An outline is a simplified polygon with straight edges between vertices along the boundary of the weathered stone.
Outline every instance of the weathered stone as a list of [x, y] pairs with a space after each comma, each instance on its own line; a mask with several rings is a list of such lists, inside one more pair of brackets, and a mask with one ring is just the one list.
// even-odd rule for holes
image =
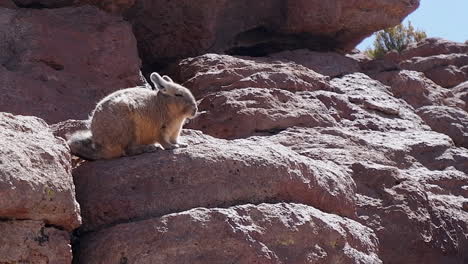
[[211, 94], [203, 98], [199, 105], [199, 109], [204, 113], [195, 119], [190, 121], [187, 128], [198, 129], [209, 135], [220, 138], [238, 138], [245, 137], [260, 133], [270, 133], [285, 129], [289, 127], [296, 126], [312, 127], [319, 126], [332, 126], [336, 124], [335, 119], [328, 113], [328, 109], [319, 100], [312, 98], [305, 98], [298, 94], [294, 94], [285, 90], [260, 88], [245, 88]]
[[460, 43], [447, 40], [440, 38], [427, 38], [419, 42], [412, 43], [396, 57], [393, 55], [394, 61], [401, 61], [410, 59], [416, 57], [428, 57], [436, 55], [447, 54], [464, 54], [468, 53], [468, 45], [465, 43]]
[[468, 65], [468, 54], [445, 54], [441, 55], [437, 55], [426, 57], [415, 57], [404, 61], [400, 63], [401, 68], [408, 70], [423, 72], [426, 76], [439, 85], [443, 87], [453, 87], [467, 80], [468, 76], [461, 68]]
[[75, 199], [75, 193], [71, 173], [70, 154], [64, 140], [54, 137], [44, 121], [34, 117], [16, 116], [6, 113], [0, 113], [0, 171], [0, 219], [22, 219], [43, 220], [46, 224], [50, 224], [71, 230], [79, 226], [81, 221], [79, 206]]
[[374, 130], [383, 131], [400, 130], [423, 129], [426, 127], [423, 121], [414, 112], [413, 108], [401, 99], [395, 98], [388, 87], [377, 81], [373, 80], [367, 76], [361, 73], [354, 73], [338, 78], [334, 78], [331, 82], [334, 92], [321, 91], [315, 92], [316, 97], [325, 104], [328, 108], [335, 109], [341, 124], [350, 127], [356, 127], [363, 130]]
[[359, 0], [351, 2], [342, 0], [326, 1], [296, 0], [292, 1], [274, 0], [249, 1], [245, 0], [232, 1], [220, 0], [201, 1], [194, 5], [192, 1], [182, 0], [169, 2], [161, 0], [115, 1], [92, 1], [90, 1], [112, 12], [122, 12], [126, 18], [133, 23], [141, 54], [148, 65], [160, 65], [175, 59], [197, 56], [209, 52], [243, 55], [253, 54], [259, 56], [284, 50], [306, 48], [314, 50], [351, 50], [362, 40], [374, 32], [400, 23], [402, 19], [419, 6], [419, 0], [390, 1], [386, 0]]
[[92, 6], [49, 9], [0, 9], [0, 50], [0, 110], [17, 114], [38, 116], [51, 123], [73, 118], [84, 119], [93, 108], [96, 102], [111, 92], [119, 89], [142, 84], [139, 73], [140, 61], [136, 47], [136, 42], [130, 25], [121, 18], [109, 15]]
[[0, 221], [0, 263], [10, 264], [17, 263], [52, 264], [64, 264], [72, 262], [72, 252], [70, 242], [70, 235], [65, 231], [59, 230], [53, 227], [46, 227], [42, 221], [23, 220], [25, 221]]
[[372, 76], [375, 79], [391, 87], [391, 91], [396, 97], [404, 99], [409, 104], [415, 108], [428, 105], [442, 105], [446, 103], [446, 99], [452, 96], [452, 92], [439, 86], [429, 79], [421, 72], [403, 70], [401, 71], [385, 71]]
[[221, 207], [247, 203], [254, 203], [287, 201], [307, 204], [328, 212], [351, 217], [354, 215], [353, 200], [354, 184], [347, 174], [332, 163], [314, 160], [292, 153], [281, 145], [263, 141], [241, 140], [228, 141], [212, 138], [192, 131], [189, 135], [182, 137], [182, 141], [188, 143], [190, 147], [106, 161], [88, 162], [73, 171], [79, 201], [82, 209], [83, 225], [84, 230], [95, 230], [108, 225], [183, 211], [196, 207]]
[[294, 63], [284, 63], [273, 59], [240, 57], [235, 57], [226, 55], [207, 54], [193, 58], [185, 59], [179, 63], [176, 75], [179, 79], [184, 81], [183, 85], [190, 89], [197, 99], [210, 93], [250, 87], [259, 88], [276, 88], [291, 91], [330, 90], [331, 88], [328, 82], [328, 78], [305, 67]]
[[16, 4], [11, 0], [4, 0], [0, 2], [0, 8], [2, 7], [6, 8], [10, 8], [14, 9], [17, 8]]
[[421, 108], [417, 110], [417, 114], [435, 131], [445, 134], [452, 138], [452, 139], [457, 146], [468, 148], [468, 113], [460, 109], [452, 107], [442, 106], [427, 106]]
[[342, 168], [347, 168], [352, 171], [353, 178], [357, 186], [357, 201], [359, 221], [363, 224], [372, 228], [378, 236], [380, 243], [380, 256], [385, 263], [463, 263], [468, 256], [464, 249], [468, 244], [467, 236], [468, 232], [467, 212], [463, 208], [468, 199], [468, 150], [464, 148], [454, 148], [452, 142], [447, 136], [430, 131], [401, 131], [385, 132], [354, 130], [347, 128], [290, 128], [275, 135], [262, 139], [281, 144], [297, 153], [308, 157], [338, 164]]
[[331, 77], [335, 77], [360, 71], [360, 67], [358, 61], [350, 57], [342, 55], [337, 53], [331, 52], [315, 52], [307, 50], [302, 49], [302, 50], [285, 51], [278, 53], [272, 54], [268, 56], [286, 62], [293, 62], [297, 64], [302, 65], [314, 71], [323, 75]]
[[82, 241], [79, 256], [79, 263], [91, 264], [96, 263], [155, 263], [229, 263], [233, 262], [241, 264], [258, 263], [369, 263], [382, 263], [377, 254], [378, 241], [371, 230], [351, 220], [326, 213], [305, 205], [280, 203], [276, 204], [245, 205], [221, 209], [213, 209], [199, 208], [184, 212], [164, 216], [160, 218], [120, 225], [87, 235]]
[[454, 95], [454, 99], [458, 101], [461, 101], [461, 105], [460, 103], [461, 108], [468, 112], [468, 81], [465, 82], [460, 84], [452, 89], [450, 90], [452, 91]]

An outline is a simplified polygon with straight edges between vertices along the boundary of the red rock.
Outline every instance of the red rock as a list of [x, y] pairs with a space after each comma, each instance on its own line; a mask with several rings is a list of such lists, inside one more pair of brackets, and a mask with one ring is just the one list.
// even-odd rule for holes
[[2, 148], [0, 150], [0, 219], [22, 219], [41, 220], [48, 224], [61, 227], [69, 231], [79, 226], [81, 222], [79, 206], [75, 199], [75, 193], [71, 173], [70, 155], [69, 150], [64, 140], [54, 137], [46, 123], [42, 120], [34, 117], [16, 116], [6, 113], [0, 113], [0, 139]]
[[445, 55], [437, 55], [426, 57], [417, 57], [401, 62], [400, 65], [402, 69], [424, 72], [426, 76], [442, 87], [453, 87], [467, 80], [468, 78], [466, 74], [461, 68], [468, 65], [468, 54], [451, 54]]
[[318, 126], [332, 126], [337, 123], [330, 114], [324, 104], [318, 100], [313, 98], [307, 98], [307, 94], [301, 95], [278, 89], [252, 88], [245, 88], [211, 94], [203, 98], [199, 104], [199, 110], [205, 112], [195, 119], [191, 121], [186, 127], [201, 130], [205, 133], [215, 137], [228, 139], [246, 137], [258, 133], [266, 133], [273, 132], [295, 126], [313, 127]]
[[462, 147], [468, 148], [468, 113], [460, 109], [452, 107], [442, 106], [427, 106], [421, 108], [417, 110], [417, 114], [435, 131], [445, 134], [451, 137], [455, 144]]
[[327, 108], [332, 109], [338, 114], [339, 123], [348, 127], [355, 127], [364, 130], [388, 131], [397, 130], [425, 129], [426, 127], [423, 121], [414, 112], [412, 107], [402, 100], [395, 98], [388, 87], [377, 81], [373, 80], [364, 74], [360, 73], [354, 73], [338, 78], [334, 78], [330, 83], [334, 92], [322, 91], [314, 92], [315, 96], [327, 106]]
[[82, 211], [84, 230], [95, 230], [108, 225], [183, 211], [197, 207], [215, 207], [235, 205], [245, 203], [253, 203], [287, 201], [307, 204], [328, 212], [350, 217], [354, 215], [353, 202], [354, 184], [347, 174], [332, 163], [312, 160], [291, 152], [283, 146], [264, 141], [240, 140], [229, 141], [217, 139], [192, 132], [182, 138], [182, 142], [187, 142], [190, 147], [106, 161], [88, 162], [73, 171], [78, 198]]
[[55, 8], [69, 6], [73, 4], [75, 0], [13, 0], [16, 4], [18, 6], [24, 8]]
[[141, 84], [139, 72], [140, 62], [131, 26], [120, 18], [110, 15], [91, 6], [49, 9], [0, 9], [0, 34], [4, 36], [0, 41], [0, 90], [2, 94], [0, 101], [0, 110], [17, 114], [38, 116], [51, 123], [73, 118], [84, 119], [93, 108], [96, 102], [112, 91]]
[[380, 248], [379, 255], [385, 263], [462, 263], [468, 256], [464, 249], [468, 246], [468, 242], [465, 238], [468, 233], [467, 219], [468, 213], [463, 210], [463, 205], [468, 199], [468, 151], [464, 148], [454, 148], [452, 142], [447, 136], [431, 131], [391, 131], [384, 132], [355, 130], [347, 128], [291, 128], [264, 139], [286, 146], [295, 152], [308, 157], [338, 164], [342, 168], [347, 168], [353, 172], [353, 179], [357, 184], [356, 202], [359, 220], [363, 224], [372, 228], [378, 236]]
[[239, 264], [260, 263], [373, 263], [382, 263], [377, 254], [378, 242], [371, 230], [351, 220], [322, 212], [312, 207], [296, 204], [274, 204], [246, 205], [221, 209], [217, 208], [211, 209], [201, 208], [148, 220], [119, 225], [85, 236], [81, 243], [79, 263], [156, 263], [226, 263], [234, 262]]
[[361, 0], [352, 2], [339, 0], [325, 2], [316, 0], [274, 1], [263, 0], [259, 1], [203, 1], [193, 5], [193, 1], [183, 0], [172, 2], [160, 0], [116, 1], [91, 1], [87, 0], [83, 2], [92, 2], [112, 12], [121, 12], [134, 26], [135, 34], [138, 40], [139, 50], [148, 65], [160, 65], [175, 59], [197, 56], [209, 52], [233, 54], [240, 55], [255, 54], [260, 56], [284, 50], [304, 48], [324, 50], [351, 50], [362, 40], [374, 32], [400, 23], [402, 19], [419, 6], [419, 0], [390, 1], [386, 0]]
[[17, 8], [16, 4], [11, 0], [4, 0], [0, 2], [0, 7], [8, 8], [12, 8], [13, 9]]
[[61, 264], [72, 263], [72, 253], [69, 234], [65, 231], [59, 230], [53, 227], [47, 227], [40, 221], [23, 220], [19, 221], [0, 221], [0, 263], [36, 263]]
[[183, 85], [190, 89], [196, 98], [200, 98], [210, 93], [250, 87], [259, 88], [274, 88], [292, 91], [306, 91], [322, 89], [327, 90], [331, 89], [326, 77], [298, 64], [281, 62], [273, 59], [242, 57], [235, 57], [226, 55], [206, 54], [205, 55], [193, 58], [186, 59], [180, 62], [175, 74], [179, 79], [184, 81]]
[[297, 64], [302, 65], [318, 73], [326, 76], [335, 77], [343, 75], [360, 71], [359, 62], [352, 57], [348, 57], [337, 53], [331, 52], [315, 52], [303, 49], [303, 50], [284, 51], [279, 53], [272, 54], [268, 57], [274, 58], [286, 62], [293, 62]]
[[427, 105], [442, 105], [446, 103], [446, 98], [452, 96], [452, 92], [439, 86], [429, 79], [421, 72], [403, 70], [401, 71], [385, 71], [372, 76], [375, 79], [391, 87], [391, 91], [397, 98], [401, 98], [415, 108]]
[[409, 59], [415, 57], [428, 57], [436, 55], [447, 54], [464, 54], [468, 53], [468, 45], [465, 43], [460, 43], [447, 40], [440, 38], [427, 38], [419, 42], [410, 44], [405, 50], [401, 52], [397, 58], [400, 61]]
[[452, 91], [454, 95], [454, 99], [458, 101], [458, 100], [461, 101], [461, 108], [463, 108], [467, 113], [468, 111], [468, 81], [465, 82], [460, 84], [452, 89], [450, 90]]

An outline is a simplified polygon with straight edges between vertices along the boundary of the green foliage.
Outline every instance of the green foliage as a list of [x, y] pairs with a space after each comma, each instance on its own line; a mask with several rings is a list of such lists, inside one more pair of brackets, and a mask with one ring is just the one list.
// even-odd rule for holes
[[426, 38], [427, 36], [425, 32], [421, 30], [415, 30], [410, 21], [407, 27], [402, 24], [383, 30], [374, 33], [376, 37], [373, 44], [373, 48], [369, 48], [364, 51], [367, 55], [373, 58], [380, 58], [390, 51], [394, 50], [400, 52], [407, 48], [410, 43], [418, 42]]

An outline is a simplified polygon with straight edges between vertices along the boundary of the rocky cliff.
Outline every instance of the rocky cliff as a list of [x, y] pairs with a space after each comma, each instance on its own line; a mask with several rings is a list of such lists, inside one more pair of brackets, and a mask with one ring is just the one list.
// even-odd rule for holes
[[[296, 1], [282, 0], [260, 1], [211, 1], [107, 0], [10, 0], [0, 3], [0, 73], [0, 146], [0, 263], [88, 264], [99, 263], [285, 263], [468, 263], [468, 45], [432, 38], [413, 45], [401, 53], [389, 53], [381, 60], [372, 60], [359, 53], [349, 53], [360, 40], [375, 31], [398, 23], [420, 5], [418, 0], [390, 1]], [[64, 139], [69, 133], [86, 127], [86, 118], [97, 101], [112, 91], [133, 86], [148, 86], [140, 71], [162, 71], [190, 89], [198, 101], [201, 115], [186, 125], [181, 138], [189, 147], [104, 161], [86, 162], [72, 157]]]

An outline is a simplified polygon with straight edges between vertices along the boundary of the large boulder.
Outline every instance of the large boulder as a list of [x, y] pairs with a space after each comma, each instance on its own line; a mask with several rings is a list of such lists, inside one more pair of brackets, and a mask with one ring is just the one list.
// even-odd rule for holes
[[275, 204], [245, 205], [222, 209], [216, 208], [212, 209], [200, 208], [143, 221], [119, 225], [85, 236], [81, 241], [78, 263], [94, 264], [121, 263], [159, 264], [168, 263], [178, 264], [187, 263], [236, 263], [240, 264], [261, 263], [287, 263], [291, 264], [308, 263], [348, 263], [377, 264], [382, 262], [378, 257], [378, 241], [370, 229], [354, 221], [331, 214], [327, 214], [306, 205], [281, 203]]
[[427, 57], [415, 57], [404, 61], [400, 63], [401, 68], [411, 70], [422, 72], [430, 79], [439, 85], [448, 88], [453, 87], [467, 80], [468, 80], [468, 54], [444, 54], [440, 55], [436, 55]]
[[433, 130], [447, 135], [451, 137], [455, 144], [462, 147], [468, 148], [468, 113], [458, 108], [453, 107], [441, 106], [426, 106], [418, 109], [417, 113]]
[[24, 220], [22, 221], [0, 221], [0, 263], [28, 263], [61, 264], [72, 263], [72, 252], [70, 242], [70, 235], [65, 231], [57, 229], [53, 227], [48, 227], [41, 221]]
[[77, 2], [94, 4], [113, 13], [120, 13], [133, 24], [140, 51], [146, 63], [151, 65], [162, 65], [171, 60], [199, 55], [208, 52], [227, 53], [241, 55], [251, 54], [262, 55], [290, 49], [307, 48], [315, 50], [351, 50], [362, 40], [374, 32], [398, 24], [406, 16], [419, 6], [419, 0], [405, 0], [401, 1], [391, 0], [357, 0], [353, 1], [335, 0], [331, 1], [289, 0], [263, 0], [254, 2], [246, 0], [235, 1], [219, 0], [200, 1], [196, 3], [188, 0], [169, 1], [159, 0], [113, 0], [109, 1], [81, 0]]
[[0, 113], [0, 139], [2, 148], [0, 150], [0, 197], [0, 219], [22, 219], [41, 220], [48, 224], [71, 230], [79, 226], [81, 221], [79, 206], [75, 199], [75, 192], [71, 173], [70, 154], [64, 140], [54, 136], [47, 125], [43, 120], [34, 117], [16, 116], [6, 113]]
[[160, 151], [155, 153], [106, 161], [88, 162], [75, 169], [73, 173], [77, 190], [77, 195], [82, 211], [84, 230], [96, 230], [109, 225], [182, 211], [197, 207], [222, 207], [247, 203], [275, 202], [286, 201], [308, 204], [324, 211], [350, 217], [354, 216], [353, 198], [354, 194], [354, 184], [347, 172], [328, 162], [317, 161], [293, 153], [281, 145], [263, 141], [241, 140], [230, 141], [212, 138], [193, 131], [187, 131], [191, 133], [182, 138], [190, 147], [169, 151]]
[[308, 157], [338, 164], [342, 168], [352, 171], [352, 176], [357, 186], [356, 201], [358, 221], [374, 230], [380, 241], [379, 255], [385, 263], [463, 263], [468, 257], [468, 253], [464, 250], [468, 245], [468, 227], [466, 206], [468, 202], [467, 184], [468, 180], [468, 150], [464, 148], [454, 148], [452, 141], [447, 136], [431, 131], [389, 131], [385, 132], [356, 130], [348, 128], [290, 128], [263, 140], [281, 144], [300, 154]]
[[423, 73], [415, 71], [402, 70], [400, 71], [387, 71], [381, 72], [372, 76], [375, 79], [380, 81], [384, 84], [390, 86], [391, 90], [395, 97], [402, 98], [409, 104], [415, 108], [418, 108], [422, 106], [433, 105], [443, 105], [447, 103], [448, 98], [454, 96], [450, 90], [441, 87], [426, 77]]
[[329, 84], [328, 80], [329, 78], [303, 66], [292, 62], [283, 62], [273, 59], [265, 58], [237, 57], [225, 55], [210, 54], [206, 54], [201, 56], [186, 59], [181, 61], [174, 72], [175, 77], [183, 81], [183, 85], [190, 89], [197, 99], [201, 98], [211, 93], [249, 87], [260, 88], [274, 88], [281, 89], [293, 92], [300, 91], [327, 90], [332, 89]]
[[324, 104], [317, 99], [308, 97], [307, 94], [302, 95], [279, 89], [253, 88], [245, 88], [230, 91], [214, 93], [207, 96], [202, 99], [199, 105], [199, 109], [203, 113], [188, 124], [187, 128], [199, 129], [212, 136], [220, 138], [236, 138], [245, 137], [260, 133], [273, 133], [294, 126], [314, 127], [317, 126], [332, 126], [336, 124], [335, 119], [329, 114], [327, 109]]
[[359, 72], [360, 70], [359, 60], [353, 58], [353, 55], [345, 56], [335, 52], [316, 52], [304, 49], [299, 50], [285, 51], [269, 55], [269, 57], [277, 59], [286, 62], [293, 62], [311, 69], [316, 72], [333, 78], [352, 73]]
[[96, 102], [111, 92], [119, 89], [142, 84], [139, 71], [141, 64], [131, 26], [121, 18], [110, 15], [94, 7], [84, 5], [83, 7], [48, 9], [10, 9], [0, 8], [0, 81], [0, 110], [17, 114], [38, 116], [51, 123], [73, 118], [84, 119], [93, 108]]

